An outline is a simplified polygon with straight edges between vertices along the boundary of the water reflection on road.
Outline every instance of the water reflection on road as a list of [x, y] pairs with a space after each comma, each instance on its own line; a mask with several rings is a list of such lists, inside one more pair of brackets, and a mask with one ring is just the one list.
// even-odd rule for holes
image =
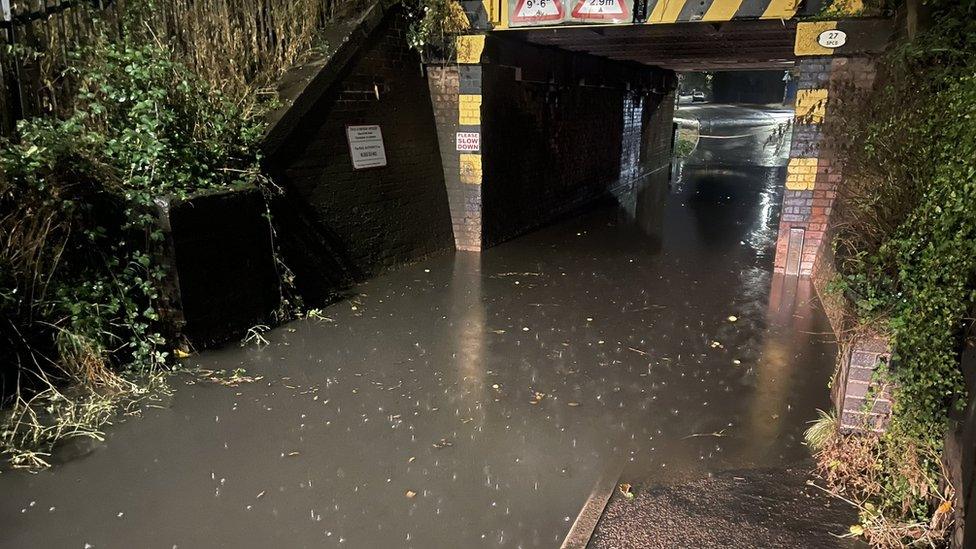
[[171, 403], [111, 429], [107, 442], [88, 456], [35, 475], [7, 471], [0, 476], [0, 544], [12, 547], [201, 547], [338, 546], [361, 547], [557, 547], [596, 480], [607, 468], [622, 466], [629, 478], [673, 479], [727, 469], [801, 463], [809, 454], [800, 442], [805, 423], [827, 404], [826, 385], [836, 348], [823, 335], [828, 326], [802, 287], [778, 291], [790, 299], [770, 303], [772, 249], [784, 174], [783, 162], [730, 162], [709, 156], [687, 160], [665, 202], [651, 189], [630, 209], [606, 207], [494, 248], [481, 255], [462, 253], [434, 258], [358, 286], [356, 297], [323, 310], [326, 318], [294, 322], [271, 332], [267, 348], [231, 347], [202, 354], [189, 363], [212, 369], [242, 368], [263, 380], [230, 388], [180, 379]]

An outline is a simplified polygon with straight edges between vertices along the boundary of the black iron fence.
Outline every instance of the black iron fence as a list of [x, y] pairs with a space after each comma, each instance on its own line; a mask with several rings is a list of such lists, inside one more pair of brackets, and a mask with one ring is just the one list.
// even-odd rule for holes
[[[116, 16], [115, 4], [105, 0], [84, 1], [70, 0], [0, 0], [0, 135], [10, 135], [18, 119], [55, 112], [63, 108], [70, 84], [62, 74], [72, 50], [92, 38], [94, 30], [94, 17], [111, 20]], [[102, 32], [113, 29], [114, 25], [105, 25]]]

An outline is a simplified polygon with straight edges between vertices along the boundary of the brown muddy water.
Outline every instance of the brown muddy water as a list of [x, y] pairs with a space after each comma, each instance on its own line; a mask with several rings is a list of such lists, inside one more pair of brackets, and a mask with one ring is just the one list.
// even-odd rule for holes
[[685, 163], [666, 201], [647, 191], [477, 254], [450, 254], [412, 265], [355, 287], [355, 297], [324, 309], [324, 318], [293, 322], [267, 333], [267, 347], [233, 345], [187, 359], [186, 366], [228, 370], [239, 368], [262, 379], [230, 388], [183, 374], [173, 378], [175, 393], [166, 404], [109, 428], [105, 443], [39, 474], [6, 471], [0, 474], [0, 546], [9, 547], [558, 547], [598, 477], [615, 468], [642, 482], [674, 481], [732, 469], [808, 466], [809, 454], [801, 439], [807, 422], [828, 405], [827, 384], [836, 350], [809, 288], [772, 281], [771, 263], [785, 168], [783, 151], [756, 152], [762, 141], [714, 140]]

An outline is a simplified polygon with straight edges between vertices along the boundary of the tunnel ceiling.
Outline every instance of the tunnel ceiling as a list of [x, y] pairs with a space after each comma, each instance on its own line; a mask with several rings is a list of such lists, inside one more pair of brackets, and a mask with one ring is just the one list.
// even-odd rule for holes
[[762, 21], [732, 21], [720, 23], [707, 23], [699, 22], [665, 25], [635, 25], [539, 28], [505, 32], [531, 43], [591, 54], [616, 60], [630, 61], [682, 71], [779, 69], [792, 66], [796, 22], [791, 21], [766, 20]]

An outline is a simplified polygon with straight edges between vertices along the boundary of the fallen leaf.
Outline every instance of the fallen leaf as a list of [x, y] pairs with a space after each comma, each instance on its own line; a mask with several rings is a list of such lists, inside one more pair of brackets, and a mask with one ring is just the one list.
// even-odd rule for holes
[[860, 525], [852, 525], [849, 529], [850, 533], [855, 536], [859, 536], [863, 535], [864, 531], [863, 527]]
[[411, 499], [415, 497], [417, 493], [415, 491], [411, 490], [407, 490], [405, 493], [405, 496], [409, 499]]
[[628, 499], [632, 499], [635, 497], [633, 492], [631, 490], [632, 486], [628, 483], [619, 484], [618, 489], [622, 495]]
[[726, 319], [731, 322], [735, 322], [739, 319], [736, 317], [737, 316], [731, 315]]

